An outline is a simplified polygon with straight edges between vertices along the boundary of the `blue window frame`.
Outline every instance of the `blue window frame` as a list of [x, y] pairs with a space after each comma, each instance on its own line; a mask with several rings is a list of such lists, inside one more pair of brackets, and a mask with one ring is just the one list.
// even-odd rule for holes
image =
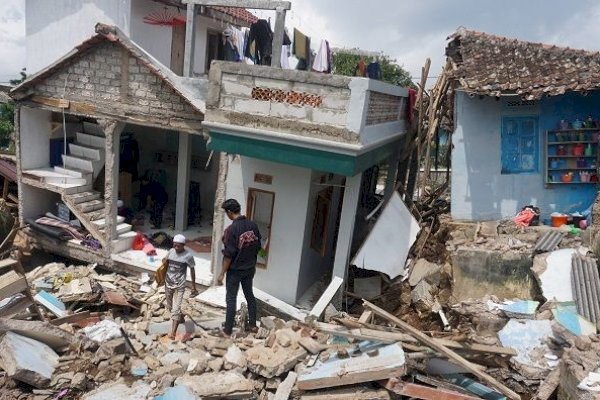
[[508, 174], [534, 173], [538, 172], [539, 164], [539, 144], [538, 117], [528, 116], [523, 116], [515, 117], [511, 116], [509, 117], [502, 117], [501, 140], [501, 174]]

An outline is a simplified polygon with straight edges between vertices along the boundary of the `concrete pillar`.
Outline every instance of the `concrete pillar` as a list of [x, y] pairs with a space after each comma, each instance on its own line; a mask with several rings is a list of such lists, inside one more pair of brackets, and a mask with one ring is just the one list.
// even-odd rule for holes
[[271, 67], [281, 68], [281, 57], [283, 42], [285, 23], [286, 10], [281, 7], [276, 7], [276, 17], [274, 31], [274, 35], [272, 45], [272, 52]]
[[197, 4], [187, 3], [186, 24], [185, 46], [184, 51], [184, 64], [183, 73], [185, 77], [192, 77], [193, 73], [193, 68], [196, 32], [196, 28]]
[[175, 229], [180, 232], [185, 230], [187, 228], [188, 210], [188, 200], [191, 162], [192, 139], [191, 134], [183, 132], [179, 132], [179, 139], [178, 162], [177, 181], [176, 209], [175, 222]]
[[229, 171], [229, 156], [225, 153], [219, 153], [219, 165], [217, 185], [215, 195], [213, 221], [211, 257], [211, 271], [213, 275], [213, 285], [215, 284], [221, 268], [222, 255], [221, 250], [221, 239], [223, 234], [225, 213], [221, 206], [226, 198], [227, 178]]
[[333, 277], [337, 276], [346, 280], [352, 242], [361, 186], [362, 178], [362, 172], [352, 177], [347, 177], [342, 203], [342, 207], [338, 237], [336, 247], [333, 272]]
[[393, 193], [396, 183], [398, 174], [398, 170], [400, 154], [399, 148], [398, 150], [388, 157], [388, 168], [387, 175], [384, 192], [384, 200], [389, 199]]
[[105, 232], [107, 245], [105, 250], [108, 256], [112, 250], [112, 242], [116, 237], [116, 219], [118, 210], [117, 205], [118, 198], [119, 178], [120, 137], [120, 135], [125, 125], [121, 122], [114, 120], [99, 120], [98, 123], [105, 135], [105, 191], [104, 195], [105, 201]]

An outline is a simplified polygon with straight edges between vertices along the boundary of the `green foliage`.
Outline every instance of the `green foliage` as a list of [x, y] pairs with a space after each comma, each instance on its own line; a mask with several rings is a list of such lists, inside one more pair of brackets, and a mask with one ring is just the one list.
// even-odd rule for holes
[[[383, 54], [378, 57], [381, 69], [382, 81], [405, 87], [416, 87], [411, 78], [410, 73], [397, 64], [395, 59], [392, 59], [388, 56]], [[362, 56], [345, 53], [335, 53], [333, 56], [333, 73], [336, 74], [348, 76], [355, 76], [356, 72], [356, 68]], [[376, 60], [375, 57], [365, 56], [367, 57], [362, 57], [366, 65]]]
[[14, 104], [10, 103], [4, 103], [0, 105], [0, 146], [5, 146], [10, 138], [14, 130]]

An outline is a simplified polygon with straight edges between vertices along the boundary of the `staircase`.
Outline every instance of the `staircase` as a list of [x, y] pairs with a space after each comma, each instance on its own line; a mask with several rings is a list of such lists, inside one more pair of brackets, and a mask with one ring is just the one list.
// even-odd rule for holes
[[[30, 171], [41, 181], [51, 186], [56, 186], [59, 190], [63, 201], [81, 223], [84, 228], [106, 248], [107, 244], [105, 232], [106, 219], [105, 210], [105, 203], [100, 193], [92, 190], [93, 182], [102, 171], [105, 163], [105, 137], [90, 133], [78, 132], [74, 143], [68, 143], [69, 154], [62, 154], [63, 165], [52, 168]], [[124, 218], [117, 215], [116, 221], [117, 238], [113, 240], [112, 247], [113, 254], [130, 249], [136, 233], [131, 231], [131, 225], [124, 223]], [[96, 125], [85, 124], [86, 130], [101, 132]]]

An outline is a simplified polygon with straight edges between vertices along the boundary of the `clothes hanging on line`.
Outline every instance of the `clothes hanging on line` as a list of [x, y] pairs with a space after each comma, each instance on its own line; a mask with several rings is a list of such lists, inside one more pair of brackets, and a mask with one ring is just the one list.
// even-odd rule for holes
[[294, 32], [293, 36], [294, 38], [293, 49], [292, 53], [298, 58], [298, 63], [296, 67], [297, 70], [311, 70], [312, 62], [313, 58], [312, 56], [310, 44], [311, 44], [311, 39], [300, 31], [294, 27]]
[[[272, 48], [273, 34], [269, 22], [263, 19], [261, 19], [251, 25], [249, 35], [248, 42], [246, 43], [245, 54], [248, 57], [254, 59], [256, 64], [265, 65], [271, 65]], [[251, 47], [254, 43], [254, 51], [251, 51]]]
[[364, 77], [368, 76], [367, 75], [367, 67], [364, 58], [361, 57], [361, 58], [358, 63], [355, 70], [355, 76]]
[[332, 57], [328, 41], [326, 40], [322, 40], [319, 49], [312, 65], [312, 70], [316, 72], [331, 73]]
[[282, 46], [281, 59], [281, 68], [284, 69], [290, 69], [289, 58], [291, 54], [290, 49], [290, 45], [284, 45]]
[[371, 62], [367, 67], [367, 74], [370, 79], [382, 80], [381, 79], [381, 70], [379, 62]]

